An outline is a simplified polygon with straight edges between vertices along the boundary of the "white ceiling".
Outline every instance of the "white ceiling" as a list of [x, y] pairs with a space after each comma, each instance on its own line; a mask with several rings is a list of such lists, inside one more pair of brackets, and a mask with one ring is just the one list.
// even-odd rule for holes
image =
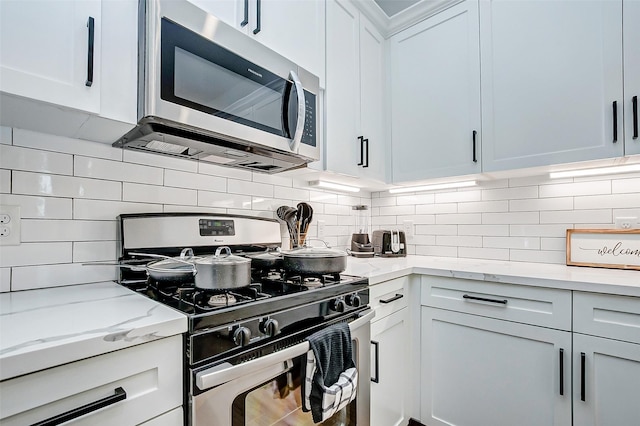
[[374, 0], [386, 14], [386, 15], [390, 17], [400, 12], [417, 3], [422, 0]]

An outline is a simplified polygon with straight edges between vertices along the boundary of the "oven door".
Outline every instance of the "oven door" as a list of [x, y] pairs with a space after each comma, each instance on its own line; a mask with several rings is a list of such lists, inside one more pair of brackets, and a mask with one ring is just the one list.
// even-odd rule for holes
[[[196, 385], [200, 389], [210, 389], [192, 398], [191, 403], [191, 423], [195, 426], [215, 425], [224, 426], [294, 426], [315, 425], [310, 412], [303, 412], [301, 406], [301, 392], [300, 379], [301, 363], [306, 361], [305, 355], [309, 347], [307, 341], [266, 356], [235, 366], [219, 369], [206, 370], [196, 374]], [[370, 322], [375, 312], [368, 311], [361, 317], [349, 323], [353, 345], [353, 354], [359, 375], [357, 395], [355, 400], [322, 424], [329, 425], [351, 426], [369, 424], [370, 384]]]

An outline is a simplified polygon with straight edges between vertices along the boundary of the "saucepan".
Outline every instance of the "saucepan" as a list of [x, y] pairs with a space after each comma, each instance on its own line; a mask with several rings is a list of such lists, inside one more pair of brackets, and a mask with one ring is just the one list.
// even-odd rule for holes
[[195, 287], [202, 289], [229, 289], [247, 286], [251, 284], [251, 259], [230, 254], [231, 250], [228, 246], [217, 247], [215, 254], [211, 256], [207, 256], [196, 259], [194, 263], [196, 269], [195, 280]]
[[312, 247], [306, 246], [286, 251], [282, 251], [283, 259], [283, 265], [285, 270], [292, 273], [311, 275], [319, 275], [339, 273], [346, 269], [347, 257], [347, 252], [340, 250], [331, 248], [323, 241], [326, 247]]

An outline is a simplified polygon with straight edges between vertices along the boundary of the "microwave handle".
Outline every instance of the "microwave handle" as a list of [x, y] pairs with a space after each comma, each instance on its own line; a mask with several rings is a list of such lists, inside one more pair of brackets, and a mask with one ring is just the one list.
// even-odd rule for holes
[[289, 76], [295, 87], [297, 95], [297, 118], [295, 130], [293, 138], [291, 139], [289, 143], [291, 151], [297, 153], [302, 137], [305, 125], [306, 111], [306, 104], [303, 86], [296, 72], [291, 70]]

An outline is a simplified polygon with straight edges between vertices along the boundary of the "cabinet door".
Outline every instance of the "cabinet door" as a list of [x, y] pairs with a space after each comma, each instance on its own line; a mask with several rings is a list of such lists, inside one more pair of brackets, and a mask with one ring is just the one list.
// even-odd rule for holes
[[372, 381], [371, 386], [371, 426], [390, 426], [405, 425], [407, 420], [407, 403], [409, 395], [409, 341], [408, 308], [404, 308], [390, 315], [376, 321], [371, 326]]
[[[640, 154], [640, 112], [638, 111], [640, 99], [640, 43], [637, 42], [640, 40], [640, 2], [636, 0], [625, 0], [623, 4], [624, 70], [624, 96], [625, 150], [625, 155]], [[636, 106], [635, 113], [633, 107], [634, 101]]]
[[[100, 108], [100, 88], [101, 4], [99, 0], [36, 1], [2, 0], [0, 7], [0, 91], [19, 96], [93, 113], [97, 113]], [[93, 18], [93, 58], [89, 56], [90, 49], [89, 18]], [[88, 86], [90, 64], [92, 68], [94, 85]]]
[[327, 39], [326, 96], [326, 168], [332, 171], [352, 175], [357, 174], [357, 164], [360, 158], [360, 145], [357, 137], [360, 126], [359, 104], [360, 98], [359, 71], [359, 12], [350, 2], [343, 0], [332, 0], [327, 2], [327, 28], [332, 29], [325, 34]]
[[[434, 177], [460, 175], [480, 172], [480, 74], [478, 28], [478, 0], [470, 0], [457, 5], [402, 32], [391, 38], [391, 59], [392, 177], [393, 183]], [[474, 158], [474, 131], [476, 140], [475, 163]]]
[[[573, 383], [573, 396], [574, 425], [587, 426], [628, 425], [637, 425], [640, 419], [640, 345], [579, 334], [575, 333], [573, 339], [574, 346], [573, 365], [574, 376]], [[582, 373], [584, 362], [584, 375]]]
[[383, 93], [384, 83], [384, 39], [370, 21], [360, 15], [360, 32], [359, 36], [360, 60], [359, 71], [360, 79], [360, 116], [361, 124], [360, 133], [365, 139], [363, 166], [360, 173], [361, 176], [381, 181], [385, 181], [385, 167], [386, 149], [384, 127], [385, 122]]
[[[493, 0], [480, 2], [480, 29], [482, 76], [483, 171], [503, 170], [620, 156], [623, 152], [622, 117], [622, 0], [577, 1], [567, 0], [545, 1], [532, 1]], [[614, 129], [613, 102], [617, 102], [617, 129]]]
[[421, 414], [422, 422], [431, 425], [476, 426], [480, 425], [509, 426], [571, 425], [571, 333], [547, 328], [532, 326], [431, 308], [422, 307], [421, 372], [422, 393]]

